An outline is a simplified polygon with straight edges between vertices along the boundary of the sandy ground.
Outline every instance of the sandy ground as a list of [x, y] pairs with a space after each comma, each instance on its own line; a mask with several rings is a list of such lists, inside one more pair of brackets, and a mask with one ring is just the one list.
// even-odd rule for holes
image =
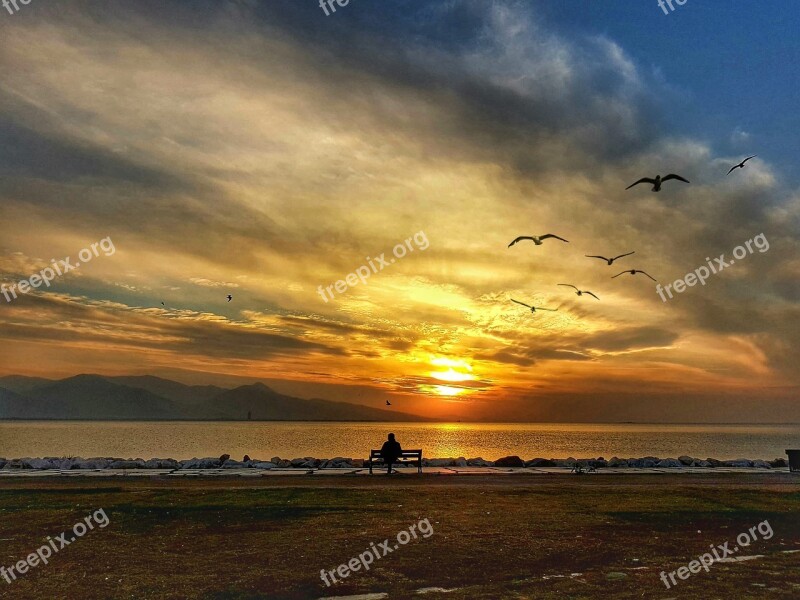
[[[66, 541], [75, 536], [71, 527], [102, 508], [109, 525], [96, 526], [9, 583], [0, 578], [0, 598], [122, 598], [309, 599], [367, 594], [366, 598], [478, 599], [520, 598], [797, 598], [800, 594], [800, 474], [779, 473], [647, 474], [628, 476], [601, 473], [577, 476], [553, 475], [387, 476], [185, 477], [70, 477], [3, 478], [0, 483], [0, 565], [9, 568], [64, 532]], [[727, 541], [732, 551], [739, 535], [759, 525], [748, 542], [726, 560], [681, 580], [677, 570]], [[369, 552], [379, 554], [366, 570], [335, 572], [338, 566]], [[667, 589], [659, 575], [675, 571], [676, 584]], [[319, 570], [333, 571], [338, 582], [327, 587]]]

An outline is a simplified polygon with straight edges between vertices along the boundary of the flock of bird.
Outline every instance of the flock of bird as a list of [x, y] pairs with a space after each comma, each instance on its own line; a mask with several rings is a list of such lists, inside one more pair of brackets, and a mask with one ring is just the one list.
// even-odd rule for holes
[[[674, 180], [690, 183], [687, 179], [677, 174], [671, 173], [664, 176], [656, 175], [655, 178], [643, 177], [624, 189], [628, 190], [639, 184], [646, 183], [652, 185], [651, 192], [660, 192], [663, 182]], [[537, 246], [542, 245], [546, 239], [556, 239], [569, 244], [567, 239], [551, 233], [542, 235], [524, 235], [516, 237], [508, 246], [509, 248], [524, 240], [530, 240]], [[609, 267], [617, 260], [632, 255], [636, 251], [632, 251], [610, 258], [600, 255], [585, 255], [586, 257], [600, 259], [606, 261]], [[636, 275], [641, 273], [655, 282], [658, 281], [645, 271], [638, 269], [627, 269], [610, 278], [614, 279], [624, 274]], [[558, 308], [537, 307], [511, 298], [512, 302], [529, 308], [532, 313], [543, 310], [556, 312]], [[574, 289], [577, 296], [589, 295], [599, 301], [599, 297], [590, 291], [579, 289], [576, 285], [560, 283], [559, 286], [570, 287]], [[758, 155], [753, 155], [744, 159], [738, 164], [731, 167], [727, 174], [728, 175], [738, 168], [744, 169], [745, 163]]]

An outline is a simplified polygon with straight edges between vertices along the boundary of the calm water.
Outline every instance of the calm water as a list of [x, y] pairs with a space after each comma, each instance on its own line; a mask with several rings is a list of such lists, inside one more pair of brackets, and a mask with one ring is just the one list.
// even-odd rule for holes
[[674, 457], [685, 454], [696, 457], [770, 459], [785, 456], [786, 448], [800, 448], [800, 425], [673, 425], [617, 424], [475, 424], [248, 422], [98, 422], [17, 421], [0, 423], [0, 457], [10, 458], [52, 456], [111, 456], [127, 458], [173, 458], [180, 459], [228, 454], [239, 459], [245, 454], [261, 459], [306, 457], [329, 458], [337, 456], [356, 458], [365, 457], [369, 449], [379, 447], [392, 430], [404, 448], [422, 448], [426, 457], [482, 457], [490, 461], [512, 453], [524, 458], [609, 457], [641, 457], [645, 456]]

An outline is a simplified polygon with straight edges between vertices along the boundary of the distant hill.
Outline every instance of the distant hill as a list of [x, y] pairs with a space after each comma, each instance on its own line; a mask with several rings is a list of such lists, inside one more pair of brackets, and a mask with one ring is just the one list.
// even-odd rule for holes
[[53, 380], [42, 378], [13, 375], [0, 377], [0, 387], [17, 393], [25, 393], [37, 387], [48, 384], [53, 383]]
[[249, 415], [252, 420], [411, 421], [427, 420], [411, 414], [366, 407], [361, 405], [317, 399], [302, 399], [280, 394], [261, 383], [242, 386], [228, 390], [215, 386], [191, 386], [152, 376], [130, 376], [108, 377], [96, 375], [80, 375], [57, 381], [11, 376], [0, 378], [0, 419], [101, 420], [247, 420]]
[[203, 405], [203, 411], [219, 419], [245, 419], [249, 411], [255, 420], [333, 420], [400, 421], [419, 421], [424, 419], [410, 414], [318, 399], [299, 399], [280, 394], [261, 383], [238, 387], [222, 393]]

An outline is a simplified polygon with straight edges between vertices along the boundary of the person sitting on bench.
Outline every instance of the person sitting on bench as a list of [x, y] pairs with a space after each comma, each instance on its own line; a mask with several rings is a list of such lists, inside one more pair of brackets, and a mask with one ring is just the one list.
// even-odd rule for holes
[[388, 440], [383, 445], [381, 451], [381, 456], [387, 466], [387, 475], [392, 475], [392, 466], [402, 455], [402, 449], [400, 444], [395, 439], [394, 433], [388, 433]]

